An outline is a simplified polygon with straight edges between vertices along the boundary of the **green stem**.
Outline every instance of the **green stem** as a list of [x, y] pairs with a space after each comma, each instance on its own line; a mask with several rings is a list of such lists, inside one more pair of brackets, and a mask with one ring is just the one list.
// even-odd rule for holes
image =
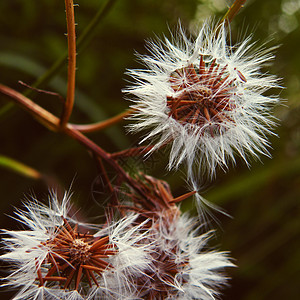
[[226, 21], [229, 23], [231, 23], [233, 19], [239, 11], [244, 5], [246, 1], [247, 0], [235, 0], [231, 7], [229, 8], [227, 12], [222, 19], [221, 22]]
[[92, 39], [96, 34], [96, 30], [95, 30], [97, 26], [104, 17], [106, 16], [117, 0], [108, 0], [105, 5], [101, 7], [101, 8], [96, 14], [89, 24], [88, 24], [83, 32], [80, 36], [77, 41], [77, 48], [82, 51], [85, 47], [85, 43]]
[[1, 155], [0, 156], [0, 166], [10, 170], [27, 177], [34, 179], [40, 179], [42, 176], [38, 171], [20, 162], [8, 157]]
[[0, 118], [8, 113], [14, 106], [15, 105], [11, 102], [3, 106], [0, 110]]

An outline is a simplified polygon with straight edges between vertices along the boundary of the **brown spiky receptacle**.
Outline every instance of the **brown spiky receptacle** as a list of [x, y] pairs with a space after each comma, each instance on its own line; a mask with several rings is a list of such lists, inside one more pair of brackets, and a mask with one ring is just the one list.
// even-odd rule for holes
[[66, 300], [93, 299], [97, 298], [104, 299], [113, 299], [124, 293], [128, 294], [133, 289], [131, 279], [138, 273], [143, 273], [149, 264], [150, 260], [149, 254], [153, 246], [146, 244], [142, 244], [142, 240], [146, 238], [147, 232], [139, 230], [144, 224], [137, 225], [135, 221], [138, 216], [134, 214], [130, 214], [117, 221], [111, 220], [105, 224], [96, 226], [92, 224], [78, 223], [75, 219], [68, 216], [70, 208], [68, 196], [64, 198], [61, 203], [53, 192], [49, 198], [49, 207], [31, 199], [25, 203], [26, 210], [17, 210], [17, 219], [28, 228], [20, 231], [5, 231], [3, 250], [4, 254], [0, 256], [0, 259], [9, 263], [11, 272], [8, 276], [4, 278], [1, 286], [9, 286], [17, 291], [13, 299], [62, 299]]
[[220, 64], [216, 64], [216, 59], [206, 66], [202, 55], [201, 55], [199, 67], [197, 68], [192, 64], [184, 68], [174, 71], [170, 77], [170, 83], [174, 93], [174, 96], [167, 96], [167, 105], [170, 109], [169, 116], [173, 118], [183, 125], [188, 124], [197, 126], [197, 130], [203, 134], [203, 130], [208, 131], [212, 136], [214, 131], [218, 134], [218, 128], [212, 128], [223, 122], [234, 122], [228, 113], [233, 111], [236, 106], [233, 96], [237, 88], [233, 85], [236, 78], [227, 81], [230, 75], [226, 74], [227, 68], [227, 64], [219, 71]]
[[147, 45], [151, 55], [139, 56], [146, 69], [129, 70], [128, 74], [134, 79], [134, 83], [123, 91], [134, 104], [131, 119], [136, 122], [129, 124], [129, 129], [134, 132], [141, 131], [145, 134], [140, 143], [148, 141], [153, 147], [149, 150], [148, 154], [168, 144], [170, 151], [168, 169], [177, 168], [184, 162], [187, 167], [189, 180], [214, 177], [217, 167], [226, 171], [230, 163], [235, 163], [236, 157], [241, 157], [249, 166], [249, 157], [257, 158], [261, 155], [269, 155], [268, 149], [269, 145], [267, 136], [271, 134], [276, 123], [271, 113], [273, 108], [280, 100], [277, 95], [265, 95], [266, 91], [273, 88], [280, 88], [278, 79], [274, 76], [262, 72], [262, 67], [273, 59], [272, 48], [265, 49], [261, 47], [256, 50], [250, 36], [236, 45], [227, 44], [228, 27], [226, 22], [222, 22], [218, 25], [208, 21], [202, 25], [196, 38], [192, 39], [188, 37], [180, 25], [172, 40], [166, 38], [162, 41], [151, 41]]
[[147, 269], [142, 273], [135, 277], [135, 284], [137, 291], [138, 299], [156, 300], [169, 299], [202, 299], [204, 300], [213, 299], [220, 293], [220, 289], [227, 284], [227, 278], [223, 271], [227, 268], [234, 266], [230, 260], [227, 253], [209, 250], [206, 244], [210, 237], [211, 232], [199, 234], [200, 229], [196, 220], [185, 215], [174, 215], [172, 220], [170, 215], [166, 218], [162, 216], [154, 221], [150, 229], [151, 236], [148, 243], [152, 244], [151, 263]]
[[120, 198], [125, 198], [123, 202], [128, 204], [121, 203], [115, 207], [124, 214], [125, 214], [131, 211], [139, 214], [138, 218], [140, 223], [149, 220], [144, 226], [151, 226], [153, 222], [160, 218], [172, 219], [179, 217], [181, 213], [179, 207], [175, 205], [194, 195], [197, 191], [191, 191], [177, 197], [173, 197], [170, 187], [167, 182], [145, 174], [140, 172], [134, 180], [139, 188], [138, 192], [127, 185], [127, 190], [120, 190]]
[[[110, 263], [105, 260], [111, 255], [115, 255], [117, 251], [114, 245], [109, 243], [109, 237], [96, 238], [92, 235], [85, 233], [79, 233], [77, 224], [72, 228], [68, 221], [63, 217], [62, 217], [64, 224], [61, 226], [56, 228], [54, 236], [45, 242], [41, 243], [40, 247], [44, 247], [49, 250], [45, 260], [36, 268], [40, 286], [46, 285], [51, 282], [57, 282], [64, 289], [78, 290], [82, 282], [88, 283], [91, 289], [93, 286], [93, 281], [99, 288], [99, 279], [96, 278], [95, 274], [101, 278], [102, 272], [112, 267]], [[42, 275], [42, 269], [48, 271]]]

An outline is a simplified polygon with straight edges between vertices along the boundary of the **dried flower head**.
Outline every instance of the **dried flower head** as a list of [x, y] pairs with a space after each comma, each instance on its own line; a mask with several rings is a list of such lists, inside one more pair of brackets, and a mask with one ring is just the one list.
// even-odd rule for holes
[[223, 273], [225, 268], [234, 266], [229, 259], [226, 252], [208, 251], [205, 247], [209, 237], [209, 233], [198, 236], [194, 224], [195, 220], [189, 218], [185, 215], [179, 217], [175, 215], [173, 220], [162, 217], [153, 224], [152, 231], [153, 244], [152, 263], [148, 269], [137, 279], [136, 283], [139, 297], [143, 299], [215, 299], [215, 296], [219, 294], [218, 289], [226, 284], [227, 279]]
[[[104, 259], [117, 253], [117, 251], [112, 244], [109, 243], [109, 236], [105, 236], [101, 238], [96, 238], [92, 235], [84, 233], [78, 233], [76, 224], [73, 229], [70, 224], [63, 218], [65, 224], [57, 228], [55, 234], [46, 241], [41, 243], [38, 247], [45, 247], [48, 252], [44, 261], [39, 266], [37, 263], [37, 275], [41, 286], [46, 285], [51, 282], [56, 282], [60, 284], [60, 287], [66, 290], [79, 290], [81, 282], [87, 281], [91, 289], [93, 287], [93, 283], [99, 286], [99, 280], [97, 277], [101, 276], [102, 272], [111, 267], [110, 263], [105, 260]], [[43, 274], [42, 270], [48, 271]]]
[[[148, 254], [150, 250], [148, 245], [140, 245], [140, 241], [144, 238], [147, 232], [140, 233], [140, 227], [144, 225], [134, 226], [133, 222], [137, 219], [136, 215], [127, 216], [117, 222], [112, 222], [103, 227], [82, 223], [78, 227], [78, 222], [68, 216], [69, 208], [69, 198], [66, 194], [61, 204], [54, 193], [50, 197], [49, 207], [32, 200], [26, 204], [27, 211], [18, 210], [17, 214], [19, 219], [28, 229], [21, 231], [5, 231], [4, 246], [5, 253], [0, 258], [7, 261], [12, 272], [5, 278], [1, 286], [9, 286], [19, 290], [13, 299], [62, 299], [69, 300], [73, 299], [118, 298], [119, 292], [128, 291], [133, 288], [128, 279], [137, 272], [143, 272], [149, 263]], [[94, 235], [88, 232], [98, 230]]]
[[192, 191], [175, 198], [173, 196], [170, 188], [167, 182], [139, 172], [139, 176], [135, 180], [136, 184], [139, 188], [139, 192], [129, 187], [128, 191], [121, 191], [126, 198], [128, 205], [121, 204], [117, 206], [119, 211], [133, 211], [139, 214], [138, 221], [142, 222], [147, 219], [149, 220], [148, 227], [154, 221], [158, 218], [160, 218], [163, 214], [164, 218], [173, 218], [180, 215], [180, 210], [176, 204], [188, 198], [196, 193], [196, 191]]
[[268, 142], [265, 135], [270, 134], [274, 123], [269, 112], [271, 107], [278, 101], [278, 97], [264, 95], [265, 91], [278, 86], [276, 77], [260, 72], [263, 65], [273, 59], [270, 49], [260, 49], [252, 51], [253, 46], [250, 42], [250, 36], [236, 46], [226, 45], [227, 30], [224, 23], [217, 27], [207, 21], [202, 27], [195, 41], [188, 39], [181, 28], [172, 43], [166, 37], [164, 41], [149, 42], [148, 47], [152, 55], [140, 57], [143, 63], [147, 66], [147, 70], [129, 70], [128, 74], [137, 81], [132, 87], [129, 87], [124, 91], [136, 97], [130, 100], [135, 102], [132, 119], [138, 121], [130, 126], [132, 131], [148, 130], [142, 141], [155, 139], [152, 151], [166, 144], [172, 143], [169, 161], [169, 168], [176, 167], [186, 160], [190, 175], [194, 165], [212, 177], [215, 173], [216, 166], [226, 169], [229, 161], [235, 162], [235, 154], [241, 156], [248, 165], [248, 155], [257, 157], [261, 154], [269, 155], [267, 150]]

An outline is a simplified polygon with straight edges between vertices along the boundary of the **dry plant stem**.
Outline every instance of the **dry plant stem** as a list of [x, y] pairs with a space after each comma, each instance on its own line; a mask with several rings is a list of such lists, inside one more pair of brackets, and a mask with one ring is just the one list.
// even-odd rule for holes
[[0, 85], [0, 92], [10, 97], [11, 98], [24, 109], [30, 113], [36, 120], [52, 131], [58, 131], [59, 125], [59, 119], [49, 112], [43, 108], [36, 104], [25, 96], [18, 92], [8, 87], [1, 84]]
[[100, 173], [104, 174], [102, 176], [104, 179], [105, 183], [107, 186], [107, 187], [111, 193], [114, 193], [114, 190], [112, 186], [106, 171], [104, 166], [103, 163], [102, 159], [98, 156], [95, 157], [98, 163], [100, 168], [99, 173]]
[[149, 145], [151, 146], [143, 146], [126, 149], [122, 151], [116, 152], [111, 154], [111, 156], [115, 159], [130, 157], [138, 156], [147, 154], [147, 153], [151, 151], [151, 149], [155, 146]]
[[133, 188], [140, 194], [143, 196], [145, 196], [143, 192], [140, 187], [134, 179], [130, 177], [126, 171], [118, 164], [116, 160], [114, 160], [110, 153], [108, 153], [80, 132], [73, 128], [72, 125], [68, 124], [67, 125], [63, 130], [63, 132], [67, 134], [69, 136], [78, 141], [87, 148], [91, 150], [96, 154], [98, 155], [116, 170], [117, 173]]
[[[65, 99], [58, 93], [44, 90], [33, 87], [27, 84], [20, 80], [19, 79], [18, 83], [26, 87], [31, 90], [33, 90], [39, 93], [42, 93], [54, 96], [58, 98], [62, 102], [60, 103], [65, 103]], [[24, 92], [23, 95], [27, 96]]]
[[228, 10], [224, 17], [222, 18], [221, 23], [224, 21], [228, 22], [227, 23], [227, 24], [231, 23], [233, 19], [239, 11], [244, 5], [246, 1], [247, 0], [235, 0], [234, 2]]
[[67, 26], [68, 48], [68, 78], [67, 95], [60, 122], [61, 128], [67, 125], [69, 119], [72, 112], [74, 102], [75, 92], [75, 85], [76, 63], [76, 39], [75, 26], [74, 7], [73, 0], [65, 0], [66, 14]]
[[103, 175], [101, 177], [103, 178], [105, 185], [106, 183], [106, 188], [111, 195], [112, 200], [111, 203], [112, 205], [116, 205], [118, 204], [118, 200], [116, 196], [116, 192], [113, 186], [112, 185], [105, 168], [103, 162], [103, 161], [99, 156], [95, 156], [95, 158], [97, 161], [100, 168], [99, 173]]
[[117, 162], [112, 156], [92, 141], [77, 130], [70, 124], [66, 124], [66, 126], [62, 127], [60, 125], [60, 119], [55, 116], [26, 97], [20, 93], [4, 85], [0, 84], [0, 92], [8, 96], [24, 109], [30, 113], [34, 118], [46, 127], [52, 131], [57, 132], [61, 132], [71, 137], [79, 142], [87, 148], [107, 162], [110, 166], [114, 168], [118, 174], [140, 194], [145, 196], [143, 192], [136, 181], [127, 174], [126, 172]]
[[72, 127], [77, 130], [83, 133], [86, 133], [93, 132], [101, 130], [118, 123], [124, 119], [126, 117], [127, 117], [134, 112], [134, 109], [129, 109], [111, 118], [104, 121], [99, 122], [91, 124], [81, 125], [76, 124], [72, 124]]
[[[77, 48], [79, 51], [85, 46], [88, 44], [88, 40], [95, 36], [95, 29], [103, 18], [105, 17], [113, 6], [116, 0], [109, 0], [97, 13], [91, 21], [84, 30], [82, 34], [78, 37], [77, 42]], [[68, 56], [68, 51], [66, 51], [45, 73], [34, 82], [31, 86], [36, 88], [39, 87], [44, 86], [46, 82], [48, 82], [61, 70], [65, 63], [66, 59]], [[33, 90], [28, 90], [24, 92], [24, 96], [30, 97]], [[11, 105], [14, 103], [10, 103], [7, 105]]]

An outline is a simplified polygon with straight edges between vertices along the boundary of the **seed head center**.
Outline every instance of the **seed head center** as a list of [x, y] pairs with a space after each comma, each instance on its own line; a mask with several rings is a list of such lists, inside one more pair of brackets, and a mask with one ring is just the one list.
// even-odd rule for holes
[[171, 74], [169, 79], [170, 85], [173, 91], [172, 96], [167, 96], [167, 105], [169, 109], [169, 116], [176, 120], [183, 125], [188, 124], [196, 125], [199, 128], [207, 127], [207, 123], [213, 126], [219, 125], [223, 122], [234, 122], [230, 116], [230, 112], [235, 108], [234, 99], [235, 91], [236, 87], [234, 83], [235, 79], [229, 80], [230, 75], [227, 69], [227, 65], [221, 68], [214, 59], [210, 64], [204, 62], [203, 56], [201, 56], [199, 68], [192, 64], [176, 70]]
[[84, 263], [89, 260], [89, 259], [91, 255], [90, 251], [89, 251], [91, 247], [90, 245], [81, 239], [74, 239], [72, 243], [72, 245], [70, 249], [70, 256], [72, 260], [82, 263]]
[[[161, 249], [157, 249], [157, 252], [153, 253], [153, 264], [152, 269], [145, 272], [145, 276], [141, 276], [138, 281], [138, 285], [140, 286], [141, 290], [141, 294], [147, 299], [166, 299], [167, 297], [172, 295], [173, 291], [176, 295], [176, 289], [172, 289], [176, 284], [177, 276], [181, 271], [182, 268], [188, 261], [181, 262], [177, 263], [175, 254], [178, 250], [176, 245], [173, 249], [166, 252]], [[181, 281], [185, 282], [184, 277]]]

